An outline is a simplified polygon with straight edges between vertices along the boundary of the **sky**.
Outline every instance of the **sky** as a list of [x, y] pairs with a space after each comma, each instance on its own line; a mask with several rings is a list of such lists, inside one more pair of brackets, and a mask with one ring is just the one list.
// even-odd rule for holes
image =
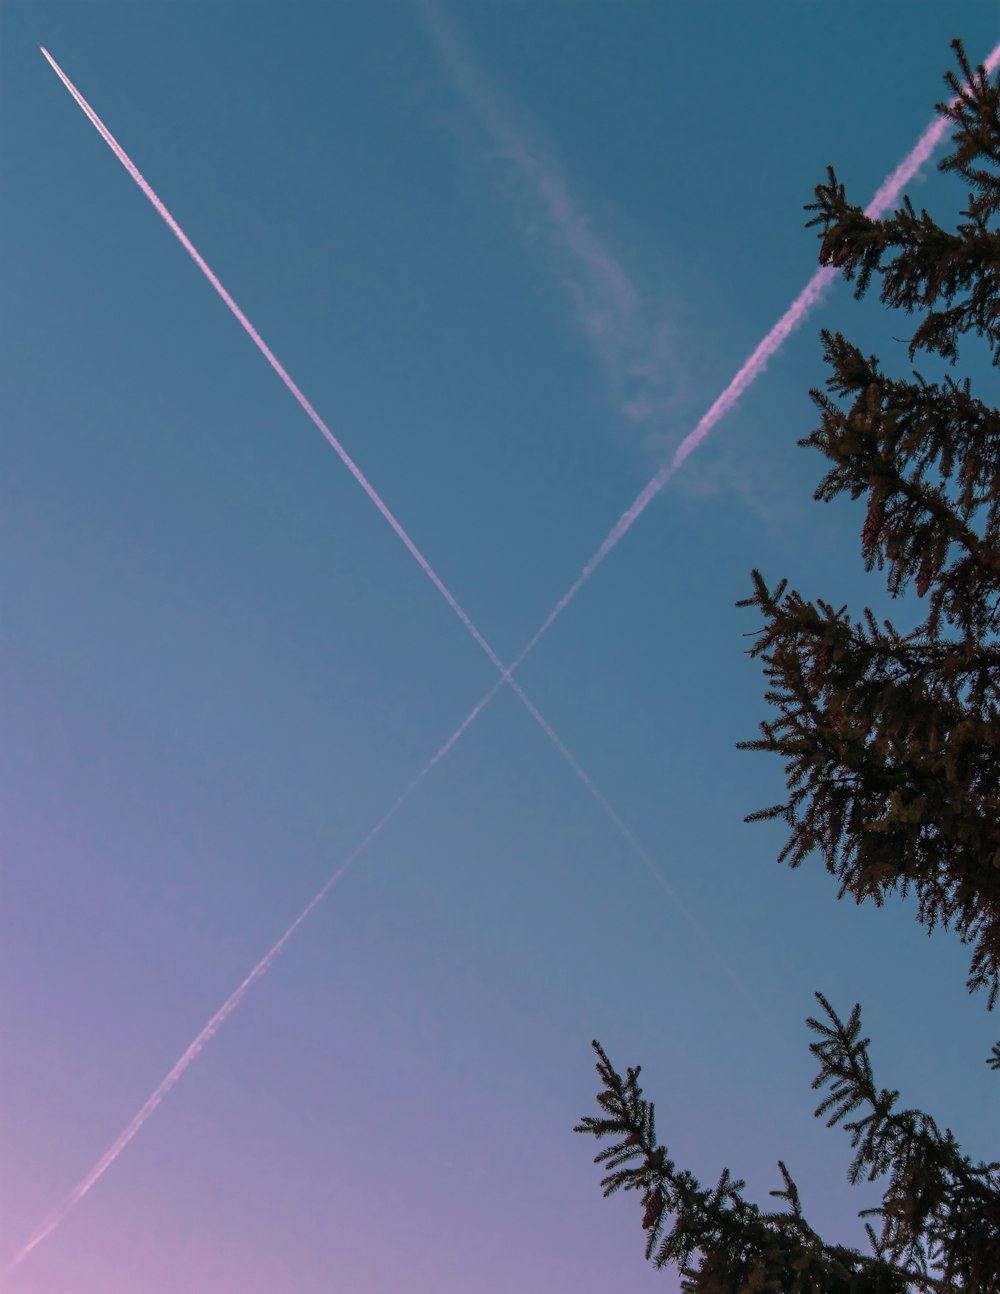
[[[996, 4], [710, 3], [382, 0], [376, 5], [6, 1], [0, 12], [0, 270], [0, 518], [3, 902], [0, 906], [0, 1268], [8, 1265], [99, 1162], [216, 1011], [355, 850], [498, 678], [492, 665], [89, 123], [38, 50], [44, 45], [115, 135], [303, 393], [503, 662], [514, 660], [629, 504], [672, 454], [816, 270], [818, 242], [802, 209], [830, 163], [862, 205], [928, 126], [957, 34], [978, 61], [1000, 40]], [[817, 1122], [806, 1027], [818, 989], [845, 1011], [861, 1000], [878, 1080], [936, 1115], [974, 1156], [994, 1157], [980, 1132], [997, 1116], [996, 1079], [983, 1062], [998, 1033], [982, 999], [964, 993], [968, 949], [918, 927], [910, 901], [872, 910], [841, 902], [817, 858], [795, 872], [775, 865], [784, 827], [742, 818], [783, 796], [781, 761], [735, 748], [769, 715], [760, 663], [749, 658], [751, 567], [815, 597], [916, 624], [919, 610], [862, 569], [862, 503], [812, 501], [825, 461], [795, 443], [817, 425], [808, 391], [825, 381], [819, 328], [837, 328], [905, 377], [908, 322], [837, 285], [669, 482], [517, 671], [516, 680], [618, 817], [618, 826], [505, 685], [315, 908], [110, 1167], [2, 1283], [15, 1294], [476, 1292], [677, 1289], [677, 1276], [646, 1265], [637, 1199], [601, 1200], [595, 1143], [571, 1131], [595, 1106], [594, 1037], [621, 1068], [639, 1063], [671, 1156], [712, 1184], [727, 1165], [765, 1206], [785, 1159], [812, 1223], [833, 1241], [863, 1245], [857, 1213], [879, 1192], [847, 1185], [848, 1137]], [[964, 203], [961, 185], [930, 170], [908, 190], [947, 225]], [[974, 346], [958, 365], [986, 395], [995, 375]]]

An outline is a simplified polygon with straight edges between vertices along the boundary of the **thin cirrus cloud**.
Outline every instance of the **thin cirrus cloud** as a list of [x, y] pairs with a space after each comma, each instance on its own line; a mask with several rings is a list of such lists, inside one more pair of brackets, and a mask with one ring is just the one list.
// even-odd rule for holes
[[[480, 644], [501, 671], [493, 685], [299, 915], [214, 1014], [105, 1154], [12, 1258], [1, 1276], [4, 1280], [63, 1221], [125, 1150], [199, 1053], [246, 996], [251, 986], [266, 973], [296, 932], [434, 768], [444, 758], [506, 682], [510, 684], [568, 763], [717, 957], [725, 965], [707, 935], [678, 899], [655, 865], [600, 791], [512, 678], [512, 674], [529, 655], [601, 563], [620, 542], [664, 486], [764, 370], [768, 361], [820, 300], [836, 271], [827, 266], [817, 271], [676, 450], [670, 461], [654, 476], [612, 528], [607, 537], [510, 666], [504, 668], [483, 640]], [[864, 211], [874, 219], [896, 204], [904, 186], [929, 159], [949, 128], [946, 120], [936, 116], [909, 153], [879, 188]], [[103, 125], [47, 53], [42, 50], [67, 87], [221, 294], [223, 289]], [[295, 395], [297, 390], [226, 293], [224, 298]], [[984, 62], [990, 73], [1000, 64], [1000, 43]], [[451, 604], [453, 600], [438, 580], [433, 580]], [[309, 413], [311, 408], [298, 393], [299, 400]], [[363, 485], [367, 485], [357, 469], [352, 469]], [[467, 627], [480, 640], [469, 620]], [[406, 545], [418, 556], [411, 541]]]
[[665, 318], [656, 316], [619, 259], [594, 230], [593, 221], [569, 188], [563, 169], [536, 139], [532, 139], [499, 98], [435, 0], [415, 0], [437, 52], [461, 96], [485, 130], [519, 190], [514, 204], [525, 211], [532, 229], [542, 229], [552, 255], [552, 267], [570, 299], [575, 323], [582, 329], [613, 390], [620, 414], [634, 424], [647, 424], [667, 403], [679, 381], [678, 361], [671, 343], [672, 330]]

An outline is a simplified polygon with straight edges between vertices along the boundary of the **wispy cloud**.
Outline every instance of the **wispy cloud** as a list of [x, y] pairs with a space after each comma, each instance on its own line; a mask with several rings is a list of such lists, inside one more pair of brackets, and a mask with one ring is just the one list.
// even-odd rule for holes
[[496, 153], [515, 182], [517, 213], [535, 231], [543, 231], [554, 277], [560, 281], [568, 297], [574, 323], [582, 330], [611, 388], [618, 414], [630, 424], [645, 427], [675, 401], [675, 389], [682, 381], [673, 328], [658, 303], [652, 303], [607, 242], [596, 231], [594, 221], [573, 192], [559, 162], [502, 101], [436, 0], [415, 0], [440, 57], [461, 96], [485, 130]]

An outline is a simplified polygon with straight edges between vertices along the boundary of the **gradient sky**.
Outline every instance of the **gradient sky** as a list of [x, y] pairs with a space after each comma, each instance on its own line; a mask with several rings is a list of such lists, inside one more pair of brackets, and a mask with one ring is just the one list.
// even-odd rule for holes
[[[954, 34], [981, 60], [1000, 37], [996, 4], [550, 2], [311, 4], [6, 2], [0, 12], [2, 339], [0, 502], [3, 874], [0, 1266], [95, 1164], [206, 1021], [484, 693], [496, 673], [107, 149], [38, 52], [44, 43], [131, 155], [234, 297], [505, 660], [515, 656], [615, 521], [814, 272], [818, 245], [801, 209], [830, 162], [862, 204], [916, 141], [941, 93]], [[675, 1160], [713, 1182], [727, 1164], [764, 1203], [785, 1158], [813, 1222], [833, 1240], [862, 1243], [856, 1212], [877, 1194], [847, 1186], [848, 1139], [815, 1121], [807, 1029], [816, 988], [845, 1010], [862, 1000], [879, 1080], [940, 1117], [972, 1154], [993, 1155], [997, 1081], [983, 1062], [998, 1026], [964, 990], [967, 949], [917, 927], [910, 902], [872, 911], [842, 903], [816, 859], [795, 874], [774, 865], [785, 831], [742, 816], [782, 797], [781, 761], [733, 749], [768, 716], [760, 665], [748, 658], [750, 566], [805, 593], [915, 622], [858, 556], [862, 504], [812, 502], [825, 460], [794, 443], [818, 421], [806, 391], [824, 381], [818, 328], [836, 327], [905, 375], [907, 322], [839, 286], [663, 492], [517, 675], [742, 978], [756, 1012], [506, 688], [297, 935], [106, 1176], [8, 1281], [16, 1293], [448, 1294], [676, 1289], [676, 1277], [646, 1267], [636, 1199], [601, 1201], [594, 1143], [570, 1131], [595, 1105], [592, 1036], [622, 1065], [639, 1063]], [[963, 203], [962, 186], [933, 174], [909, 191], [949, 223]], [[959, 365], [987, 396], [995, 377], [978, 349]]]

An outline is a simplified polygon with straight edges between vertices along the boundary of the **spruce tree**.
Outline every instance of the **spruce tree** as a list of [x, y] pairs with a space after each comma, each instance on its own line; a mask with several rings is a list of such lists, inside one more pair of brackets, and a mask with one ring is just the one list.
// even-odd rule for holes
[[[1000, 985], [1000, 415], [973, 393], [970, 380], [895, 380], [841, 335], [823, 330], [828, 391], [812, 390], [821, 425], [798, 444], [819, 449], [833, 463], [814, 495], [825, 502], [844, 492], [867, 501], [860, 542], [866, 570], [886, 570], [893, 598], [912, 586], [928, 610], [924, 622], [906, 635], [865, 608], [860, 619], [752, 573], [754, 594], [737, 605], [757, 607], [765, 620], [750, 654], [762, 658], [775, 717], [761, 724], [762, 737], [739, 747], [778, 753], [785, 758], [788, 798], [745, 819], [784, 818], [791, 833], [778, 859], [795, 867], [816, 852], [840, 883], [840, 895], [882, 904], [893, 894], [915, 893], [921, 923], [954, 931], [972, 950], [968, 988], [985, 990], [987, 1009], [994, 1007]], [[846, 1020], [818, 993], [822, 1015], [808, 1020], [823, 1099], [815, 1114], [848, 1130], [855, 1152], [850, 1181], [889, 1179], [880, 1208], [865, 1211], [871, 1255], [823, 1241], [804, 1218], [795, 1184], [780, 1160], [782, 1208], [766, 1212], [747, 1200], [727, 1170], [711, 1189], [675, 1166], [656, 1139], [653, 1105], [642, 1097], [637, 1066], [621, 1077], [597, 1042], [600, 1117], [585, 1117], [575, 1130], [614, 1140], [594, 1160], [605, 1165], [604, 1191], [640, 1190], [647, 1259], [681, 1268], [685, 1290], [705, 1294], [741, 1291], [1000, 1291], [1000, 1163], [973, 1162], [927, 1113], [897, 1108], [898, 1092], [876, 1087], [857, 1004]], [[889, 219], [871, 219], [848, 201], [832, 167], [809, 207], [821, 232], [820, 262], [840, 267], [861, 298], [878, 275], [884, 305], [920, 317], [908, 343], [910, 362], [921, 351], [938, 354], [955, 366], [959, 339], [974, 329], [1000, 363], [1000, 81], [970, 67], [960, 41], [952, 42], [961, 72], [945, 76], [956, 102], [935, 105], [953, 123], [952, 149], [938, 169], [957, 173], [972, 191], [953, 233], [908, 199]], [[1000, 1043], [988, 1063], [1000, 1069]]]

